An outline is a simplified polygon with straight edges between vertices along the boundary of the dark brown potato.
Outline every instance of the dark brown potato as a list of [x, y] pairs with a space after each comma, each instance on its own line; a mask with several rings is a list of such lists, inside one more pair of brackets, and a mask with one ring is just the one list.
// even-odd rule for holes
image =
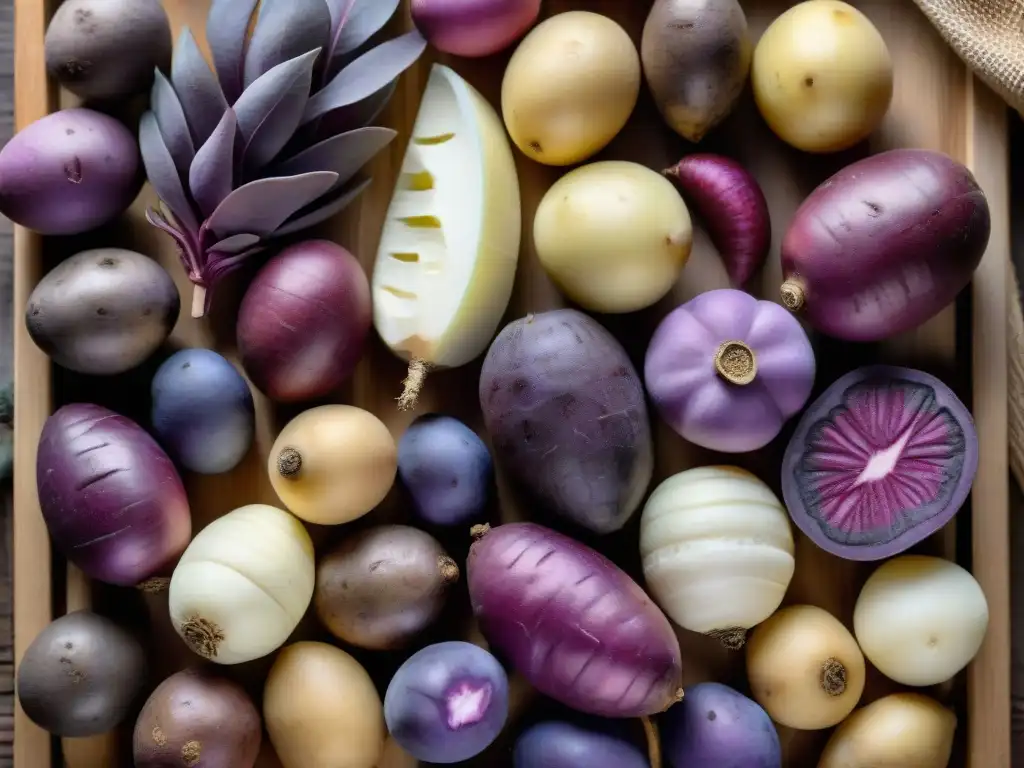
[[64, 0], [55, 11], [45, 36], [45, 55], [48, 72], [72, 92], [85, 99], [113, 100], [126, 98], [147, 89], [153, 80], [155, 67], [167, 71], [171, 63], [172, 41], [169, 20], [159, 0]]
[[326, 555], [318, 565], [314, 601], [318, 617], [328, 630], [338, 638], [355, 646], [376, 650], [400, 648], [431, 624], [443, 609], [448, 588], [459, 580], [459, 567], [433, 537], [421, 530], [407, 526], [387, 525], [372, 528], [356, 533]]
[[172, 332], [180, 313], [180, 298], [173, 279], [155, 260], [133, 251], [116, 248], [103, 248], [83, 251], [63, 261], [41, 279], [28, 299], [25, 318], [30, 337], [56, 364], [73, 371], [91, 375], [115, 375], [140, 365], [156, 351]]
[[262, 736], [260, 716], [252, 701], [240, 686], [205, 669], [188, 669], [172, 675], [156, 688], [142, 709], [134, 729], [133, 752], [134, 768], [252, 768], [259, 754]]
[[110, 731], [122, 721], [137, 698], [145, 682], [146, 667], [143, 649], [134, 637], [109, 619], [85, 610], [73, 612], [57, 619], [42, 631], [28, 648], [18, 669], [17, 682], [18, 698], [27, 716], [48, 732], [63, 737], [88, 737]]
[[656, 0], [645, 23], [641, 45], [641, 54], [645, 76], [654, 98], [668, 125], [687, 140], [697, 142], [731, 112], [741, 94], [749, 73], [753, 49], [744, 12], [738, 0]]

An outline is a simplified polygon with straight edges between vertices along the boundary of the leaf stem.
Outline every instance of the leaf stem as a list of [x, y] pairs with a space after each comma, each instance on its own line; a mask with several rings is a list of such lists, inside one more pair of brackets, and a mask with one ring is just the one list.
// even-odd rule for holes
[[194, 286], [192, 298], [192, 304], [191, 313], [193, 318], [201, 318], [205, 315], [207, 292], [206, 287], [198, 284]]

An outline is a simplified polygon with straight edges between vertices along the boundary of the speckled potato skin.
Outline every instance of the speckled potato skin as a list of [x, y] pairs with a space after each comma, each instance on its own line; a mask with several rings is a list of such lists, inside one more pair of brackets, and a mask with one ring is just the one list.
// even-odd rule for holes
[[45, 36], [45, 58], [48, 72], [72, 92], [84, 99], [107, 100], [121, 99], [143, 91], [152, 83], [155, 67], [167, 71], [170, 66], [172, 51], [172, 37], [168, 18], [159, 0], [64, 0], [55, 10]]
[[331, 633], [342, 640], [359, 647], [377, 650], [395, 649], [404, 646], [437, 618], [443, 609], [449, 587], [459, 580], [459, 567], [434, 538], [422, 530], [405, 525], [380, 525], [352, 534], [320, 560], [317, 570], [314, 603], [318, 617]]
[[243, 689], [235, 682], [219, 677], [204, 669], [189, 669], [177, 673], [166, 679], [156, 688], [144, 706], [136, 723], [133, 739], [134, 768], [158, 768], [195, 766], [199, 768], [252, 768], [259, 753], [262, 737], [261, 719], [253, 703]]
[[746, 17], [738, 0], [656, 0], [646, 21], [641, 41], [641, 56], [646, 79], [662, 115], [671, 128], [691, 142], [697, 142], [731, 112], [743, 90], [750, 68], [753, 50]]
[[34, 342], [57, 364], [72, 371], [93, 375], [116, 375], [139, 365], [155, 352], [171, 333], [180, 313], [180, 298], [172, 278], [156, 261], [136, 252], [117, 248], [105, 248], [84, 251], [63, 261], [42, 279], [29, 297], [25, 317], [28, 332]]
[[22, 708], [32, 721], [54, 735], [73, 738], [86, 737], [106, 733], [122, 722], [137, 699], [145, 682], [146, 660], [142, 647], [132, 635], [109, 619], [89, 611], [82, 610], [67, 614], [48, 625], [29, 646], [18, 666], [17, 691]]
[[653, 446], [642, 382], [620, 343], [595, 320], [574, 309], [561, 309], [528, 316], [505, 327], [492, 344], [483, 363], [479, 388], [481, 407], [496, 457], [507, 473], [544, 512], [554, 512], [596, 533], [608, 533], [620, 529], [640, 504], [653, 473]]

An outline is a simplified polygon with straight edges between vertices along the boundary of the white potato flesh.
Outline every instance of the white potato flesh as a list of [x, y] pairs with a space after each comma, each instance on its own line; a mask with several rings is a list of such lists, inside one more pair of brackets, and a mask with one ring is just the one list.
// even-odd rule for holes
[[493, 336], [511, 296], [520, 245], [521, 215], [518, 180], [511, 149], [500, 119], [487, 101], [447, 66], [433, 66], [383, 228], [372, 280], [375, 328], [387, 345], [403, 359], [417, 358], [436, 367], [457, 367], [481, 355]]

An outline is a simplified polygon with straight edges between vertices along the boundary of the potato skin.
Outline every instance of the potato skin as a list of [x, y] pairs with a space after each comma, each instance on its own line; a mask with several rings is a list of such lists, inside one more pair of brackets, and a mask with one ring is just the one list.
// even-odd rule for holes
[[616, 339], [595, 320], [574, 309], [561, 309], [528, 316], [507, 325], [496, 338], [484, 359], [479, 386], [480, 404], [496, 457], [509, 475], [535, 503], [599, 534], [619, 530], [640, 504], [653, 473], [653, 445], [643, 385], [628, 356]]
[[751, 72], [752, 91], [759, 111], [767, 124], [778, 137], [795, 148], [809, 153], [831, 153], [848, 148], [867, 138], [885, 118], [893, 95], [893, 63], [884, 39], [872, 23], [861, 11], [840, 0], [809, 0], [794, 5], [775, 19], [762, 35], [753, 53]]
[[318, 566], [314, 598], [317, 615], [330, 632], [340, 639], [358, 647], [376, 650], [396, 649], [404, 645], [436, 619], [444, 606], [448, 588], [459, 580], [459, 567], [433, 537], [421, 530], [405, 525], [383, 525], [363, 530], [343, 540], [340, 545], [323, 557]]
[[782, 240], [781, 259], [784, 277], [783, 304], [800, 312], [820, 332], [848, 341], [876, 341], [915, 328], [949, 305], [969, 282], [986, 249], [992, 226], [987, 199], [970, 170], [944, 153], [920, 149], [896, 149], [874, 155], [843, 168], [815, 189], [797, 210]]
[[627, 32], [611, 18], [587, 11], [569, 11], [554, 15], [535, 26], [517, 47], [506, 68], [502, 83], [501, 98], [502, 115], [511, 140], [524, 154], [539, 163], [555, 166], [566, 166], [581, 162], [604, 148], [625, 126], [637, 102], [641, 80], [641, 59]]
[[661, 113], [671, 128], [691, 142], [699, 141], [731, 112], [743, 89], [750, 69], [753, 48], [750, 38], [746, 17], [738, 0], [657, 0], [648, 15], [642, 36], [641, 55], [646, 79]]
[[182, 671], [170, 676], [155, 689], [145, 704], [136, 722], [133, 740], [134, 768], [159, 768], [195, 765], [205, 768], [252, 768], [258, 756], [262, 737], [261, 719], [252, 701], [237, 683], [214, 675], [209, 670], [196, 668]]
[[114, 247], [83, 251], [63, 261], [40, 281], [30, 296], [25, 315], [28, 332], [33, 340], [56, 364], [76, 372], [95, 375], [114, 375], [138, 366], [154, 353], [169, 336], [179, 316], [180, 298], [172, 278], [156, 261], [136, 252]]
[[136, 197], [144, 181], [137, 140], [124, 124], [110, 116], [90, 109], [72, 108], [51, 113], [22, 129], [0, 151], [0, 211], [14, 222], [44, 235], [75, 235], [94, 229], [120, 216]]
[[56, 619], [39, 634], [26, 651], [18, 667], [17, 690], [21, 706], [32, 721], [54, 735], [76, 738], [102, 734], [114, 728], [124, 719], [145, 683], [146, 665], [143, 649], [133, 636], [108, 618], [81, 609]]
[[267, 731], [283, 768], [373, 768], [378, 765], [384, 746], [386, 733], [382, 701], [368, 673], [353, 657], [339, 648], [324, 643], [303, 641], [287, 646], [278, 655], [268, 675], [264, 689], [263, 712]]
[[63, 0], [54, 13], [45, 35], [45, 58], [48, 72], [69, 90], [82, 98], [104, 100], [125, 98], [146, 89], [153, 80], [154, 67], [167, 71], [171, 63], [172, 41], [169, 21], [159, 0]]

